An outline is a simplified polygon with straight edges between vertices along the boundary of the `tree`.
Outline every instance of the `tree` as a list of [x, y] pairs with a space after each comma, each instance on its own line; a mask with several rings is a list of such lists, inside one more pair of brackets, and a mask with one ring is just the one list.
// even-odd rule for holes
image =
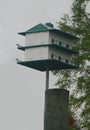
[[56, 85], [60, 87], [61, 88], [65, 88], [70, 90], [70, 107], [71, 109], [74, 113], [76, 119], [77, 119], [81, 130], [90, 130], [90, 15], [86, 10], [86, 8], [90, 0], [74, 0], [74, 1], [71, 8], [72, 13], [71, 16], [64, 14], [64, 17], [58, 23], [58, 25], [59, 29], [77, 36], [81, 39], [78, 41], [74, 41], [73, 44], [73, 48], [77, 50], [77, 49], [79, 50], [79, 54], [72, 59], [75, 65], [77, 65], [80, 67], [76, 70], [67, 70], [53, 71], [53, 74], [57, 76], [57, 81]]

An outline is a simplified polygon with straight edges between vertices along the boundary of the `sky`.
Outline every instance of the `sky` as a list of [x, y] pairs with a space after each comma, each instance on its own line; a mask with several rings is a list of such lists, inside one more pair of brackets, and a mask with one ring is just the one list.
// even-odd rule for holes
[[[25, 41], [24, 37], [20, 36], [16, 33], [21, 32], [22, 32], [27, 30], [33, 26], [39, 23], [41, 23], [52, 22], [56, 27], [56, 22], [58, 22], [65, 12], [66, 13], [70, 13], [70, 8], [73, 1], [74, 0], [21, 0], [0, 0], [0, 130], [32, 130], [30, 129], [37, 130], [35, 129], [41, 130], [43, 129], [44, 113], [44, 106], [45, 84], [45, 72], [41, 72], [22, 66], [16, 64], [15, 58], [20, 57], [20, 58], [24, 56], [22, 52], [19, 52], [16, 48], [16, 44], [18, 43], [23, 45]], [[50, 72], [50, 86], [51, 88], [55, 87], [54, 82], [55, 84], [56, 79]]]

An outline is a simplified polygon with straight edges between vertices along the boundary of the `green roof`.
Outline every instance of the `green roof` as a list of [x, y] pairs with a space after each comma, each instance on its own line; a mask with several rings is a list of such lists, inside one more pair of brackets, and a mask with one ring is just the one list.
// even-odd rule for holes
[[41, 23], [40, 23], [35, 26], [24, 32], [22, 32], [18, 33], [24, 36], [29, 33], [39, 32], [51, 30], [50, 29], [52, 30], [52, 27], [45, 25]]
[[78, 38], [68, 33], [61, 31], [52, 27], [54, 26], [50, 23], [44, 24], [40, 23], [35, 26], [24, 32], [17, 33], [19, 34], [23, 36], [24, 36], [29, 33], [41, 32], [46, 31], [52, 31], [61, 35], [68, 37], [72, 39], [78, 39]]
[[28, 32], [32, 32], [43, 31], [48, 30], [53, 28], [51, 27], [50, 27], [41, 23], [37, 25], [26, 31]]
[[30, 68], [31, 68], [41, 71], [46, 71], [47, 69], [52, 71], [53, 70], [67, 69], [76, 69], [77, 67], [70, 64], [69, 64], [62, 62], [52, 59], [44, 59], [46, 60], [41, 60], [27, 61], [19, 61], [16, 63]]

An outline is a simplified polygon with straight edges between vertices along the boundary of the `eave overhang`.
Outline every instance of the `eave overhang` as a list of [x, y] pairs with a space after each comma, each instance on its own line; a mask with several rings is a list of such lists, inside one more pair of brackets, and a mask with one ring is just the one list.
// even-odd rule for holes
[[18, 46], [18, 50], [19, 49], [23, 51], [25, 51], [25, 49], [34, 48], [41, 47], [45, 47], [46, 46], [58, 49], [71, 54], [78, 54], [78, 52], [72, 49], [65, 47], [64, 47], [60, 45], [54, 44], [42, 44], [40, 45], [25, 46]]

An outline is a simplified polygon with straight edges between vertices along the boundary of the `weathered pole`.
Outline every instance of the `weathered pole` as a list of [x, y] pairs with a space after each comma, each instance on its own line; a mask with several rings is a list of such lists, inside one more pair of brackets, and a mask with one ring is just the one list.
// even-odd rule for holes
[[46, 90], [50, 89], [49, 88], [49, 70], [47, 68], [46, 73]]
[[62, 89], [49, 89], [45, 91], [45, 106], [44, 121], [44, 130], [67, 130], [67, 120], [68, 112], [69, 96], [69, 91]]

